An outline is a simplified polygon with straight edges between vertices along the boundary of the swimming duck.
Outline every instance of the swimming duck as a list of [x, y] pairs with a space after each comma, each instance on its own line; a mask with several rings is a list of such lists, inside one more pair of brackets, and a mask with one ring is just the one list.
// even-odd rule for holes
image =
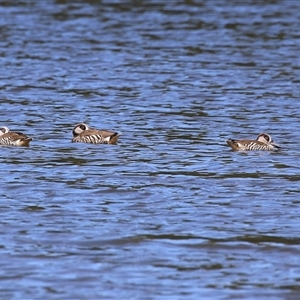
[[121, 134], [112, 131], [106, 130], [100, 130], [92, 128], [90, 128], [87, 124], [83, 123], [79, 123], [74, 127], [73, 132], [73, 137], [72, 142], [81, 142], [85, 143], [102, 144], [116, 144], [118, 139]]
[[237, 140], [229, 139], [226, 141], [227, 143], [233, 150], [238, 151], [274, 151], [279, 150], [282, 148], [280, 146], [274, 143], [270, 135], [266, 133], [263, 133], [259, 134], [256, 140]]
[[11, 146], [29, 146], [30, 141], [32, 141], [32, 138], [28, 137], [24, 134], [20, 132], [14, 132], [10, 131], [8, 127], [4, 126], [0, 128], [0, 145]]

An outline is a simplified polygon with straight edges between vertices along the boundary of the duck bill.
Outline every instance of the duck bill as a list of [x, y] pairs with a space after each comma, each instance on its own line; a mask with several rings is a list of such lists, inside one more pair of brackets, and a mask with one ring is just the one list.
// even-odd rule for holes
[[283, 148], [279, 145], [273, 142], [270, 144], [272, 145], [278, 149], [279, 149]]

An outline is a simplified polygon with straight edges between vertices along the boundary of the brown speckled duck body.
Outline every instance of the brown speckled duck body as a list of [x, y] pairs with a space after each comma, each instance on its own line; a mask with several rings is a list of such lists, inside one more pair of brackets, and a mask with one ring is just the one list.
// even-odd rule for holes
[[20, 132], [13, 132], [9, 130], [9, 128], [4, 126], [0, 128], [0, 145], [9, 146], [27, 146], [27, 148], [32, 140], [33, 139]]
[[273, 141], [270, 135], [266, 133], [263, 133], [259, 134], [256, 140], [237, 140], [229, 139], [226, 141], [227, 143], [233, 150], [238, 151], [277, 151], [281, 149], [281, 147], [273, 142]]
[[120, 135], [119, 133], [113, 131], [107, 130], [101, 130], [90, 128], [87, 124], [83, 123], [79, 123], [74, 127], [73, 132], [73, 137], [72, 142], [79, 142], [97, 144], [117, 144], [118, 139]]

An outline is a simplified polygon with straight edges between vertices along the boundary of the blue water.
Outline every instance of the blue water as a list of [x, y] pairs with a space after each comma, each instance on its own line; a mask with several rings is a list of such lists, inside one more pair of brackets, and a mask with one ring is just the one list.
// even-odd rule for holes
[[[0, 212], [0, 299], [293, 299], [300, 299], [299, 180], [299, 84], [300, 66], [299, 55], [300, 1], [283, 1], [238, 3], [229, 1], [80, 1], [0, 1], [0, 98], [1, 112], [0, 125], [22, 132], [33, 138], [30, 148], [1, 147]], [[71, 143], [73, 126], [80, 122], [87, 122], [90, 126], [123, 132], [118, 145], [95, 145]], [[283, 149], [280, 153], [235, 153], [225, 144], [228, 138], [255, 139], [260, 132], [268, 132]]]

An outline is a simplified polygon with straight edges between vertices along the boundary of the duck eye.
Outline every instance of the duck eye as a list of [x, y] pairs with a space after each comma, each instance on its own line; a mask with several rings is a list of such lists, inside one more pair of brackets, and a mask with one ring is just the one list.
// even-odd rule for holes
[[79, 127], [83, 130], [85, 130], [85, 128], [86, 130], [85, 125], [80, 125]]

